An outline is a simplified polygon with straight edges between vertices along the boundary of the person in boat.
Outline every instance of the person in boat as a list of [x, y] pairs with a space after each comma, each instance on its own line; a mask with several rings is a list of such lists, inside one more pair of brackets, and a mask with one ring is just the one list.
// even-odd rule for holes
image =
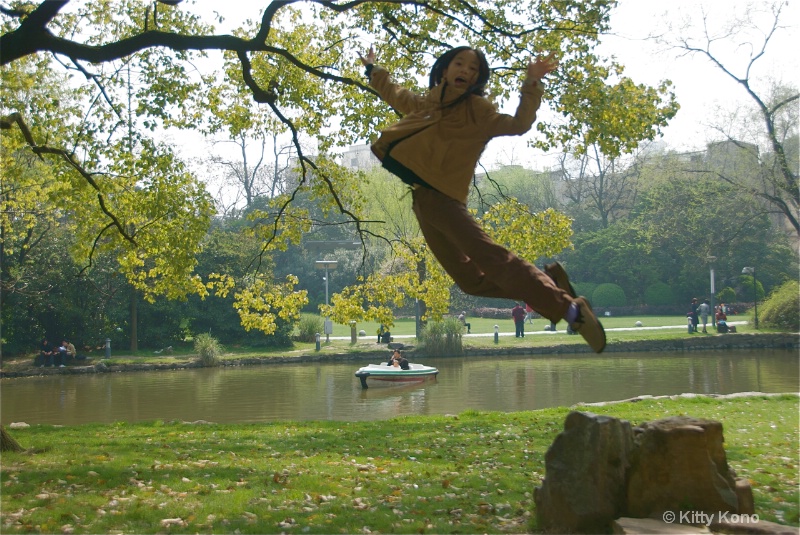
[[395, 367], [399, 367], [404, 370], [411, 369], [408, 360], [404, 357], [402, 355], [399, 349], [395, 349], [388, 363], [387, 364]]

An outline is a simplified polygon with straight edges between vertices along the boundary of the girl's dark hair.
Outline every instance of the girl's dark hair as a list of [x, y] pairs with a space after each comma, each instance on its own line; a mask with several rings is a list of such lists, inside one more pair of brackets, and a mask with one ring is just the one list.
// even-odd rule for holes
[[478, 58], [479, 64], [479, 70], [476, 82], [467, 89], [464, 99], [470, 94], [474, 94], [479, 96], [483, 96], [490, 76], [490, 71], [488, 63], [484, 54], [481, 50], [466, 46], [460, 46], [449, 50], [439, 57], [434, 64], [431, 70], [429, 78], [429, 88], [433, 88], [441, 83], [444, 71], [458, 54], [464, 51], [470, 50], [474, 52]]

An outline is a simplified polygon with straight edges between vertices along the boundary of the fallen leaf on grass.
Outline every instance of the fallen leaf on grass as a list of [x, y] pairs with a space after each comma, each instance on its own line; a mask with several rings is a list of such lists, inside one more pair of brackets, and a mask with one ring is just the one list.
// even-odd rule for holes
[[364, 510], [368, 508], [369, 508], [369, 504], [365, 502], [364, 501], [361, 497], [358, 497], [353, 500], [353, 507], [359, 510]]
[[160, 521], [160, 525], [163, 527], [169, 527], [173, 526], [186, 527], [186, 523], [183, 519], [179, 518], [167, 518]]
[[289, 517], [278, 523], [278, 526], [282, 528], [288, 528], [293, 527], [297, 524], [296, 523], [295, 519]]
[[256, 514], [246, 511], [245, 510], [242, 514], [250, 524], [258, 520], [258, 516]]
[[485, 503], [480, 503], [478, 506], [478, 510], [479, 514], [483, 515], [487, 515], [493, 512], [495, 508], [491, 505], [493, 504]]

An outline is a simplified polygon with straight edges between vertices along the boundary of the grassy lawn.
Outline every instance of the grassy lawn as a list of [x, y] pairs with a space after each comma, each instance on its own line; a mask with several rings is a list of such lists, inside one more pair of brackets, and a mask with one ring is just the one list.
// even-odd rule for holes
[[[533, 491], [544, 476], [544, 453], [561, 430], [569, 408], [510, 413], [467, 411], [458, 415], [406, 417], [379, 422], [278, 422], [262, 424], [210, 425], [163, 422], [59, 427], [40, 425], [10, 431], [27, 452], [2, 454], [2, 533], [522, 533], [536, 530]], [[587, 408], [591, 412], [611, 415], [637, 423], [680, 414], [723, 421], [728, 461], [738, 476], [751, 480], [760, 519], [798, 526], [798, 397], [649, 400]]]
[[[635, 327], [635, 321], [642, 321], [643, 326], [679, 326], [687, 335], [686, 316], [675, 316], [617, 317], [600, 317], [601, 321], [606, 329]], [[498, 325], [500, 332], [514, 333], [514, 324], [509, 311], [509, 317], [505, 319], [467, 318], [473, 334], [494, 334], [494, 325]], [[415, 335], [415, 320], [410, 318], [397, 319], [391, 330], [393, 335]], [[533, 324], [526, 324], [526, 332], [542, 332], [550, 322], [542, 317], [534, 320]], [[376, 339], [377, 324], [370, 321], [357, 325], [357, 330], [364, 330], [368, 337]], [[332, 337], [350, 336], [350, 326], [334, 324]], [[728, 319], [733, 322], [744, 321], [750, 321], [750, 315], [736, 315]], [[566, 322], [561, 322], [557, 325], [556, 329], [563, 332], [566, 328]]]
[[[535, 320], [532, 325], [526, 324], [526, 338], [514, 338], [514, 322], [494, 319], [470, 318], [472, 336], [464, 336], [462, 345], [467, 349], [507, 347], [545, 347], [561, 345], [586, 345], [580, 335], [567, 335], [565, 322], [557, 324], [555, 333], [544, 332], [544, 327], [550, 323], [543, 319]], [[686, 331], [686, 317], [665, 316], [640, 318], [624, 317], [603, 318], [602, 322], [607, 332], [608, 343], [639, 340], [670, 340], [696, 337], [715, 336], [716, 332], [709, 328], [707, 334], [700, 333], [690, 334]], [[364, 330], [368, 335], [357, 338], [356, 344], [351, 344], [349, 326], [334, 324], [330, 341], [325, 343], [325, 337], [321, 336], [321, 351], [335, 353], [353, 353], [386, 349], [386, 345], [378, 345], [376, 333], [378, 326], [375, 322], [357, 325], [357, 330]], [[253, 350], [246, 348], [227, 348], [230, 352], [228, 358], [239, 358], [243, 355], [256, 356], [303, 354], [314, 353], [315, 343], [296, 342], [291, 350]], [[415, 335], [415, 323], [413, 319], [398, 319], [391, 331], [393, 336], [397, 336], [396, 341], [411, 345], [417, 345], [416, 339], [402, 337]], [[750, 316], [738, 314], [731, 322], [748, 322], [737, 326], [738, 333], [770, 332], [763, 328], [756, 331], [750, 323]], [[642, 321], [644, 327], [672, 326], [668, 329], [634, 329], [635, 321]], [[499, 336], [498, 343], [494, 343], [494, 325], [498, 325], [500, 333], [505, 335]], [[632, 329], [618, 331], [611, 329]]]

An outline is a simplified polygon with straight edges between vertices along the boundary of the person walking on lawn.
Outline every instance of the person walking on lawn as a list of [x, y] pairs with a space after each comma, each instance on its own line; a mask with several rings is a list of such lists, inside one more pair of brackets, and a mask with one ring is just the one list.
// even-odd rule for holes
[[519, 338], [524, 337], [525, 315], [526, 317], [525, 309], [517, 302], [511, 312], [515, 325], [515, 337]]

